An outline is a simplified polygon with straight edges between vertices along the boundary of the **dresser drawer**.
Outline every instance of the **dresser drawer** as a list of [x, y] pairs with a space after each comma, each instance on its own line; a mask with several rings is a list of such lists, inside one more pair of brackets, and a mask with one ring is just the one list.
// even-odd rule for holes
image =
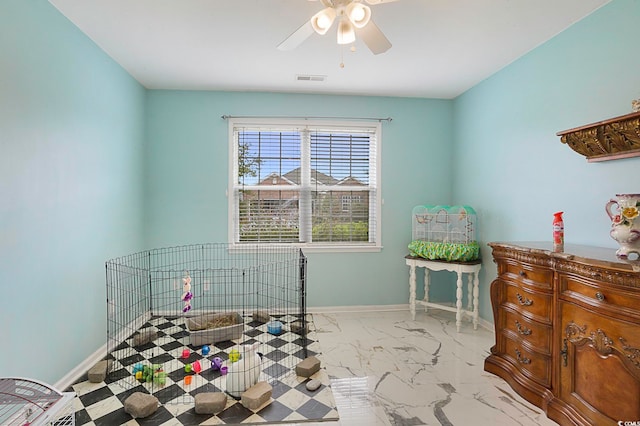
[[606, 309], [619, 310], [625, 308], [635, 313], [640, 306], [640, 294], [636, 291], [627, 290], [609, 285], [603, 285], [595, 281], [584, 278], [563, 275], [559, 275], [559, 288], [563, 297], [582, 300], [592, 304], [597, 304]]
[[640, 329], [637, 317], [634, 322], [614, 319], [574, 304], [560, 301], [561, 321], [561, 341], [559, 371], [560, 375], [559, 390], [561, 398], [569, 403], [593, 424], [615, 424], [622, 419], [640, 419]]
[[513, 280], [515, 280], [523, 284], [543, 289], [552, 289], [553, 281], [553, 271], [542, 267], [525, 263], [515, 262], [505, 262], [505, 273]]
[[528, 288], [520, 286], [515, 283], [504, 281], [503, 284], [505, 287], [505, 297], [504, 304], [510, 307], [514, 310], [520, 311], [522, 315], [542, 322], [550, 324], [552, 320], [551, 316], [552, 304], [552, 295], [550, 294], [535, 292]]
[[518, 341], [514, 340], [507, 336], [503, 335], [505, 351], [503, 357], [507, 359], [516, 366], [524, 374], [533, 380], [545, 387], [549, 387], [551, 383], [551, 366], [550, 357], [529, 350]]
[[516, 339], [520, 339], [535, 347], [537, 351], [547, 355], [551, 355], [552, 329], [550, 325], [546, 325], [529, 319], [523, 316], [519, 313], [504, 307], [504, 314], [499, 316], [502, 322], [501, 328], [510, 332]]

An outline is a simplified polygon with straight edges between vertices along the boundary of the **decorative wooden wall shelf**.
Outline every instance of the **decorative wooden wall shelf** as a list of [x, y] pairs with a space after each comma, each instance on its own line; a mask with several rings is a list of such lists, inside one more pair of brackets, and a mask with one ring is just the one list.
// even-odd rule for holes
[[566, 144], [574, 151], [586, 157], [589, 162], [593, 162], [640, 156], [640, 111], [629, 114], [556, 133], [561, 138], [561, 142]]

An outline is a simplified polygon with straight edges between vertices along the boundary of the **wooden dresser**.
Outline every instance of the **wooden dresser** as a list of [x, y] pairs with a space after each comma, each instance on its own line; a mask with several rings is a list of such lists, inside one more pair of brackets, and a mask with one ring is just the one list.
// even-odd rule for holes
[[550, 418], [562, 425], [618, 425], [619, 421], [640, 422], [640, 262], [618, 260], [614, 250], [587, 246], [565, 245], [565, 252], [553, 252], [551, 243], [490, 243], [499, 274], [491, 285], [491, 298], [495, 327], [496, 342], [485, 362], [485, 370], [501, 377], [521, 396], [544, 410]]

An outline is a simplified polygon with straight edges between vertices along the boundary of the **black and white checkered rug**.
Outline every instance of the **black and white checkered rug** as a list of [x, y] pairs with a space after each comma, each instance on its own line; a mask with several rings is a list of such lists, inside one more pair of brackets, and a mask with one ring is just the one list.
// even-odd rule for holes
[[[295, 366], [307, 356], [315, 355], [317, 348], [313, 330], [307, 335], [307, 349], [306, 354], [300, 335], [289, 331], [288, 324], [298, 319], [294, 316], [284, 315], [277, 318], [284, 325], [282, 334], [276, 336], [268, 333], [266, 324], [246, 318], [242, 337], [236, 341], [227, 341], [209, 345], [210, 351], [204, 355], [201, 347], [191, 346], [183, 318], [163, 317], [152, 318], [141, 329], [153, 328], [159, 336], [153, 341], [133, 348], [133, 337], [128, 338], [108, 357], [114, 363], [104, 382], [91, 384], [85, 377], [67, 390], [76, 393], [76, 425], [152, 425], [157, 426], [180, 425], [265, 424], [336, 420], [338, 416], [327, 373], [323, 368], [310, 378], [297, 377], [295, 373]], [[254, 411], [246, 408], [232, 397], [228, 397], [225, 409], [216, 415], [199, 415], [194, 412], [194, 395], [203, 392], [224, 392], [226, 388], [226, 377], [217, 369], [211, 368], [212, 361], [216, 356], [228, 364], [229, 353], [239, 345], [260, 342], [259, 352], [263, 353], [261, 381], [266, 381], [273, 387], [272, 400]], [[134, 392], [152, 393], [162, 404], [152, 416], [142, 419], [134, 419], [124, 411], [124, 400]], [[134, 371], [144, 365], [160, 367], [165, 377], [165, 383], [137, 380]], [[317, 378], [323, 385], [313, 392], [306, 389], [306, 382]], [[198, 374], [185, 368], [188, 363], [192, 368], [197, 361], [203, 368]], [[189, 357], [183, 358], [185, 349], [189, 350]]]

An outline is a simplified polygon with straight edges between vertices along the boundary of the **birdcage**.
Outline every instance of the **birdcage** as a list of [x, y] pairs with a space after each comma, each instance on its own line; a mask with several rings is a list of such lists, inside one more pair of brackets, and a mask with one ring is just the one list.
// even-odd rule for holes
[[73, 402], [76, 393], [68, 392], [60, 392], [51, 386], [36, 380], [24, 378], [0, 378], [0, 424], [4, 426], [71, 426], [75, 425], [75, 416]]
[[413, 208], [412, 215], [412, 240], [409, 246], [410, 254], [432, 260], [457, 261], [472, 261], [478, 259], [480, 254], [479, 246], [476, 239], [477, 225], [477, 216], [475, 210], [469, 206], [463, 205], [421, 205]]

